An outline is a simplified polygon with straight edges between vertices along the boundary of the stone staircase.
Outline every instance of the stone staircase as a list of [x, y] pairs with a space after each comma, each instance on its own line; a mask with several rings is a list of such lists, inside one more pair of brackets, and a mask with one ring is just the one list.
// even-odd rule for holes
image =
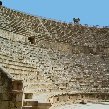
[[27, 99], [26, 101], [26, 98], [23, 102], [23, 104], [22, 109], [37, 109], [38, 103], [38, 101], [34, 101], [31, 99]]
[[24, 96], [25, 97], [22, 104], [22, 106], [23, 104], [22, 109], [48, 109], [52, 106], [51, 105], [50, 103], [38, 103], [38, 101], [34, 101], [36, 100], [32, 99], [32, 95], [34, 94], [31, 93], [25, 93]]

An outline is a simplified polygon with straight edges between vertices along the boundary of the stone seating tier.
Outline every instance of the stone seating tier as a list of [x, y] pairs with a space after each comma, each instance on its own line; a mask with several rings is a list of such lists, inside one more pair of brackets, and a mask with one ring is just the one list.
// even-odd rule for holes
[[[74, 25], [70, 23], [68, 23], [60, 22], [43, 18], [37, 16], [33, 16], [16, 11], [12, 10], [2, 6], [0, 6], [0, 15], [1, 13], [0, 20], [0, 29], [5, 30], [14, 34], [11, 36], [7, 35], [6, 37], [7, 37], [12, 40], [19, 41], [27, 43], [28, 41], [28, 37], [35, 37], [35, 44], [40, 43], [40, 41], [45, 41], [45, 40], [49, 42], [59, 42], [68, 43], [73, 46], [75, 45], [84, 46], [94, 47], [101, 46], [109, 47], [108, 45], [109, 40], [107, 36], [108, 36], [109, 32], [108, 33], [109, 29], [107, 28], [103, 28], [87, 27], [80, 25]], [[17, 34], [17, 35], [13, 35], [15, 34]]]
[[[95, 93], [93, 92], [102, 93], [109, 93], [109, 66], [108, 68], [109, 61], [109, 47], [108, 28], [101, 28], [87, 27], [80, 25], [76, 25], [59, 22], [52, 20], [39, 17], [36, 17], [19, 12], [12, 10], [2, 6], [0, 6], [0, 61], [0, 65], [8, 71], [16, 81], [19, 80], [23, 80], [23, 93], [27, 94], [28, 93], [33, 93], [33, 99], [37, 101], [42, 99], [42, 101], [47, 97], [59, 94], [68, 93], [78, 92], [85, 93]], [[24, 109], [30, 107], [23, 107]]]
[[[80, 53], [83, 51], [81, 51], [74, 53], [69, 52], [65, 53], [66, 52], [51, 49], [43, 48], [37, 46], [33, 47], [35, 46], [26, 45], [20, 42], [14, 42], [4, 38], [0, 37], [0, 62], [4, 68], [5, 68], [12, 74], [15, 79], [23, 79], [24, 81], [24, 90], [32, 92], [49, 91], [52, 89], [65, 90], [65, 88], [70, 91], [74, 90], [89, 91], [93, 91], [97, 89], [102, 88], [105, 92], [106, 86], [108, 89], [108, 85], [103, 85], [104, 80], [107, 79], [107, 83], [105, 84], [108, 84], [109, 78], [107, 75], [108, 73], [108, 68], [106, 63], [105, 60], [107, 60], [106, 55], [105, 57], [97, 54], [97, 55], [89, 53], [83, 54], [85, 53]], [[50, 84], [41, 84], [41, 82], [45, 83], [45, 81], [49, 83]], [[39, 81], [40, 85], [37, 85]], [[78, 48], [77, 46], [77, 50], [79, 50]], [[54, 84], [53, 86], [52, 88], [52, 84]], [[32, 82], [33, 84], [30, 83]]]

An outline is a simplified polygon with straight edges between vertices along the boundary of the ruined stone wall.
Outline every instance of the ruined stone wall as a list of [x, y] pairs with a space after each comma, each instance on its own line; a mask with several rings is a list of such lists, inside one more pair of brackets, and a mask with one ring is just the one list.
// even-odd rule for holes
[[[40, 90], [38, 91], [42, 90], [41, 85], [41, 83], [38, 82], [42, 82], [42, 86], [44, 87], [43, 84], [43, 82], [47, 81], [46, 78], [45, 76], [44, 78], [44, 72], [41, 72], [44, 70], [40, 68], [42, 67], [40, 63], [42, 63], [44, 61], [47, 62], [47, 58], [46, 61], [41, 57], [44, 55], [44, 53], [42, 54], [41, 53], [45, 50], [42, 49], [37, 47], [35, 47], [24, 45], [23, 44], [16, 42], [18, 43], [15, 43], [9, 40], [5, 40], [4, 38], [0, 38], [1, 43], [0, 43], [1, 45], [0, 52], [1, 50], [0, 55], [0, 62], [2, 65], [2, 67], [6, 68], [10, 73], [11, 74], [12, 74], [15, 79], [22, 79], [24, 81], [25, 85], [25, 87], [24, 85], [26, 91], [28, 92], [29, 91], [30, 88], [30, 90], [34, 92], [34, 90]], [[51, 85], [50, 80], [46, 85], [52, 86], [50, 85], [50, 83]], [[26, 90], [26, 86], [28, 89], [28, 90]], [[36, 57], [37, 55], [38, 55], [38, 57]], [[48, 65], [44, 66], [47, 67], [47, 66]], [[39, 54], [35, 54], [38, 53], [39, 53]], [[46, 69], [49, 70], [51, 69]], [[50, 88], [49, 86], [48, 89]], [[42, 55], [42, 56], [41, 56], [39, 55]], [[45, 77], [45, 81], [44, 79]], [[46, 87], [48, 86], [44, 86]], [[45, 90], [47, 90], [46, 88]], [[45, 71], [46, 73], [46, 70]]]
[[22, 105], [22, 93], [23, 95], [22, 90], [22, 81], [14, 80], [13, 79], [10, 74], [6, 72], [3, 68], [0, 67], [0, 109], [14, 109], [18, 108], [16, 109], [21, 109]]
[[1, 29], [0, 30], [0, 34], [3, 38], [8, 39], [12, 41], [17, 41], [21, 42], [22, 40], [22, 42], [26, 42], [26, 37], [25, 36], [21, 35], [11, 32]]
[[83, 100], [84, 102], [83, 103], [91, 102], [95, 103], [99, 102], [103, 102], [104, 101], [105, 102], [109, 100], [109, 93], [77, 93], [71, 94], [65, 93], [67, 94], [64, 94], [52, 96], [49, 98], [50, 103], [55, 104], [53, 105], [60, 103], [58, 104], [65, 103], [82, 103]]
[[[14, 11], [1, 6], [0, 9], [0, 37], [0, 64], [12, 75], [14, 79], [22, 79], [24, 83], [24, 93], [34, 93], [38, 94], [47, 93], [47, 96], [59, 93], [71, 92], [72, 94], [74, 91], [79, 92], [109, 92], [109, 66], [108, 68], [109, 60], [109, 46], [108, 29], [100, 28], [94, 28], [75, 25], [58, 22], [41, 18], [42, 17], [36, 17], [24, 14], [20, 12]], [[35, 43], [32, 45], [28, 38], [31, 37], [35, 37]]]
[[[78, 52], [76, 53], [68, 52], [58, 49], [57, 51], [52, 45], [52, 48], [43, 48], [36, 46], [32, 46], [23, 44], [18, 42], [14, 42], [9, 40], [7, 40], [1, 37], [0, 39], [1, 43], [1, 51], [0, 53], [1, 57], [0, 61], [3, 67], [7, 69], [13, 76], [15, 78], [23, 79], [25, 88], [26, 91], [37, 92], [47, 92], [54, 91], [55, 89], [61, 92], [62, 91], [71, 91], [75, 90], [88, 91], [101, 91], [101, 87], [103, 92], [104, 91], [109, 90], [105, 88], [107, 87], [108, 89], [108, 67], [103, 57], [98, 55], [94, 55], [89, 53], [84, 54], [86, 53], [82, 52], [82, 54], [77, 47]], [[105, 86], [104, 83], [107, 78], [107, 82]], [[47, 84], [45, 83], [48, 82]], [[51, 85], [54, 84], [53, 86]]]

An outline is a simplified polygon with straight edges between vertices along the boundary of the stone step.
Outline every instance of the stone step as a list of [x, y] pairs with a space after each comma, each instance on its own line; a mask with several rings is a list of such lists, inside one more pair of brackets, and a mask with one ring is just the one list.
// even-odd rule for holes
[[37, 106], [38, 106], [38, 101], [34, 101], [31, 99], [25, 99], [23, 102], [23, 106], [34, 106], [32, 107]]
[[38, 103], [37, 106], [23, 106], [22, 109], [48, 109], [52, 106], [51, 105], [50, 103]]
[[37, 109], [49, 109], [51, 107], [51, 103], [38, 103], [38, 105]]
[[22, 109], [38, 109], [37, 106], [23, 106]]

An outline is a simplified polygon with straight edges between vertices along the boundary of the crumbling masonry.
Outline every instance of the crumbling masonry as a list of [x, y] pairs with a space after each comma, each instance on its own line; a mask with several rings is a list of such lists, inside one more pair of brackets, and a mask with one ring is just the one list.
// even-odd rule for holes
[[70, 23], [66, 23], [29, 15], [24, 13], [12, 10], [2, 6], [0, 6], [0, 109], [48, 109], [56, 103], [65, 102], [69, 101], [75, 103], [85, 99], [87, 102], [91, 102], [109, 101], [109, 28], [100, 28], [90, 27], [79, 25], [74, 25]]

